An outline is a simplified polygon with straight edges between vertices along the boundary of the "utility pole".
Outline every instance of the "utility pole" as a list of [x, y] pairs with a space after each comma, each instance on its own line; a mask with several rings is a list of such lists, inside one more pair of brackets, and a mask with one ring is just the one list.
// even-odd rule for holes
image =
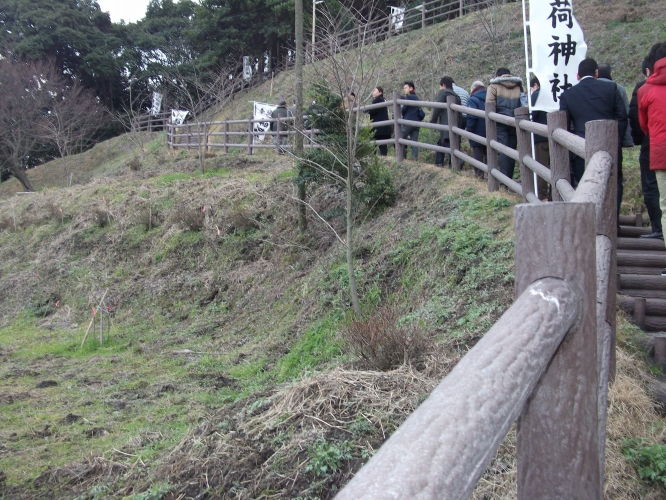
[[312, 35], [311, 58], [311, 62], [314, 62], [316, 53], [315, 44], [316, 17], [316, 5], [323, 2], [323, 0], [312, 0], [313, 7], [312, 20]]

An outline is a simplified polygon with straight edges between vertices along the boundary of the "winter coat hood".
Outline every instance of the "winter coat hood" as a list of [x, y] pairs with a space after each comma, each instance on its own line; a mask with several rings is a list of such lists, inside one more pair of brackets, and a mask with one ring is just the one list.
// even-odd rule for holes
[[646, 83], [656, 85], [666, 85], [666, 58], [663, 58], [656, 62], [654, 68], [655, 72], [648, 78]]
[[523, 86], [523, 82], [522, 78], [510, 75], [504, 75], [490, 80], [490, 84], [498, 84], [510, 89], [514, 88], [518, 86]]

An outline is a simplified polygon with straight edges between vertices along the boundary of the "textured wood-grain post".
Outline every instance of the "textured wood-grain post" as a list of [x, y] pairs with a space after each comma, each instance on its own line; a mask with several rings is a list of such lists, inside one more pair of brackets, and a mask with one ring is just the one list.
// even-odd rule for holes
[[447, 110], [449, 131], [449, 135], [451, 155], [451, 166], [454, 171], [461, 171], [461, 162], [459, 158], [454, 155], [454, 151], [460, 151], [460, 136], [453, 131], [453, 127], [458, 125], [458, 112], [452, 109], [451, 105], [456, 103], [456, 96], [447, 96], [447, 102], [448, 106]]
[[460, 0], [459, 5], [459, 16], [461, 17], [463, 16], [464, 6], [464, 0]]
[[570, 165], [569, 152], [565, 147], [558, 144], [552, 137], [554, 130], [559, 129], [567, 130], [566, 111], [558, 111], [547, 114], [547, 121], [549, 136], [549, 150], [551, 174], [551, 189], [553, 201], [564, 201], [556, 187], [557, 181], [561, 179], [565, 179], [570, 182]]
[[229, 150], [228, 143], [229, 145], [228, 137], [229, 127], [228, 118], [225, 118], [224, 123], [224, 133], [223, 140], [224, 148], [224, 152], [228, 154]]
[[636, 324], [638, 326], [644, 331], [646, 327], [645, 320], [646, 322], [646, 299], [643, 297], [636, 297], [634, 300], [633, 316]]
[[426, 11], [425, 2], [422, 2], [421, 9], [421, 17], [422, 29], [424, 29], [426, 25]]
[[598, 427], [598, 386], [596, 310], [596, 261], [595, 206], [591, 203], [550, 203], [537, 205], [520, 204], [514, 210], [515, 230], [516, 296], [539, 278], [552, 277], [563, 279], [580, 292], [581, 316], [568, 333], [558, 348], [550, 364], [529, 398], [518, 421], [517, 434], [518, 481], [518, 499], [525, 500], [560, 498], [577, 499], [601, 499], [603, 494], [599, 450]]
[[204, 152], [209, 152], [209, 124], [205, 122], [204, 125]]
[[252, 149], [253, 141], [253, 115], [251, 115], [248, 122], [248, 139], [247, 154], [249, 155], [253, 155], [253, 147]]
[[534, 174], [524, 163], [523, 159], [526, 155], [532, 157], [532, 152], [531, 133], [520, 128], [520, 122], [525, 120], [529, 121], [529, 109], [526, 107], [516, 108], [514, 114], [516, 121], [517, 147], [519, 155], [519, 165], [521, 176], [521, 181], [523, 201], [527, 203], [527, 193], [535, 194], [534, 179]]
[[642, 213], [638, 213], [636, 214], [635, 225], [637, 227], [643, 227], [643, 217]]
[[187, 127], [187, 150], [190, 150], [191, 146], [191, 141], [192, 135], [191, 128], [191, 124], [188, 124]]
[[399, 142], [402, 135], [401, 126], [397, 121], [402, 118], [401, 111], [401, 106], [396, 102], [400, 97], [399, 92], [394, 92], [393, 97], [393, 104], [394, 126], [395, 150], [396, 162], [402, 162], [404, 159], [404, 148]]
[[[618, 221], [617, 216], [617, 194], [618, 136], [617, 122], [610, 120], [598, 120], [586, 123], [585, 152], [586, 165], [595, 153], [600, 150], [608, 152], [613, 159], [613, 164], [607, 187], [603, 208], [600, 212], [601, 217], [597, 222], [597, 234], [607, 237], [610, 241], [610, 245], [612, 250], [610, 258], [610, 276], [617, 275], [616, 246]], [[610, 360], [599, 360], [602, 364], [602, 374], [608, 373], [608, 381], [613, 381], [615, 377], [616, 361], [615, 347], [616, 341], [616, 280], [608, 279], [606, 320], [610, 328], [610, 343], [605, 350], [610, 353]]]
[[485, 114], [486, 128], [487, 150], [488, 180], [488, 188], [490, 192], [499, 190], [499, 181], [492, 174], [492, 170], [498, 169], [498, 153], [490, 145], [492, 140], [497, 140], [497, 125], [489, 116], [489, 112], [496, 112], [496, 105], [493, 103], [486, 103]]

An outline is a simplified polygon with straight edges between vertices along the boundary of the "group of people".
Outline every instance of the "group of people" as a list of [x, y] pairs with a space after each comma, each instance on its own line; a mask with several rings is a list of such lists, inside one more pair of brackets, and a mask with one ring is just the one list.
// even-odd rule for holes
[[[640, 70], [645, 78], [637, 84], [630, 101], [625, 88], [612, 80], [610, 64], [598, 64], [593, 58], [584, 59], [578, 66], [577, 84], [565, 90], [559, 98], [560, 109], [566, 111], [568, 129], [580, 137], [585, 137], [585, 123], [594, 120], [615, 120], [618, 124], [618, 181], [617, 202], [619, 210], [623, 192], [622, 147], [641, 146], [639, 159], [644, 200], [650, 218], [652, 233], [642, 236], [648, 238], [663, 238], [662, 214], [666, 213], [666, 42], [653, 45]], [[445, 103], [451, 95], [457, 104], [484, 111], [487, 103], [493, 103], [497, 113], [512, 117], [516, 109], [528, 105], [521, 77], [513, 76], [508, 68], [499, 68], [487, 88], [482, 81], [474, 81], [469, 92], [458, 86], [449, 75], [442, 78], [435, 102]], [[424, 121], [426, 114], [419, 105], [413, 81], [404, 81], [404, 100], [416, 102], [401, 106], [402, 118], [412, 122]], [[482, 137], [486, 136], [486, 119], [458, 113], [458, 127]], [[547, 137], [534, 135], [535, 159], [543, 165], [550, 167], [549, 143]], [[497, 122], [497, 142], [514, 149], [517, 145], [516, 129]], [[571, 184], [576, 187], [584, 174], [585, 160], [571, 153]], [[511, 179], [515, 169], [515, 160], [499, 152], [498, 161], [500, 172]], [[473, 158], [487, 164], [487, 147], [477, 141], [469, 140]], [[433, 108], [429, 122], [449, 125], [449, 115], [443, 106]], [[419, 126], [415, 124], [401, 125], [401, 138], [418, 142]], [[389, 121], [388, 109], [384, 107], [368, 111], [372, 122]], [[375, 140], [390, 139], [393, 126], [384, 125], [376, 128]], [[549, 184], [539, 177], [537, 187], [539, 199], [550, 199]], [[536, 104], [540, 91], [540, 81], [533, 77], [530, 81], [532, 107]], [[547, 124], [547, 112], [533, 110], [531, 120], [543, 124]], [[438, 146], [450, 148], [449, 131], [440, 131]], [[373, 90], [373, 104], [385, 102], [382, 86]], [[447, 154], [436, 152], [435, 165], [443, 168]], [[412, 144], [412, 159], [418, 160], [418, 146]], [[387, 145], [381, 145], [378, 150], [381, 155], [387, 155]], [[475, 175], [483, 177], [483, 172], [475, 168]], [[403, 146], [405, 155], [408, 146]]]

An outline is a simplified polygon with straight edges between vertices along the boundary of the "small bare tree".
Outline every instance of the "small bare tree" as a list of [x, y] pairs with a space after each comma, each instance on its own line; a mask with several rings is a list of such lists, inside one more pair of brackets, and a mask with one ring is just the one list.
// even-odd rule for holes
[[206, 145], [204, 141], [207, 124], [203, 123], [204, 117], [221, 108], [231, 100], [234, 92], [242, 83], [242, 72], [228, 69], [218, 69], [205, 74], [193, 65], [187, 68], [179, 67], [164, 77], [170, 87], [171, 99], [183, 106], [188, 110], [196, 128], [197, 136], [198, 159], [202, 174], [204, 170], [204, 156]]
[[0, 161], [21, 183], [26, 191], [35, 191], [26, 173], [27, 160], [34, 156], [43, 146], [43, 124], [45, 120], [44, 110], [48, 107], [52, 92], [58, 91], [58, 85], [62, 84], [62, 75], [50, 64], [39, 62], [14, 61], [11, 57], [0, 59], [0, 130]]
[[502, 47], [503, 39], [507, 30], [506, 24], [502, 19], [502, 7], [506, 4], [506, 0], [487, 0], [475, 3], [469, 7], [474, 10], [475, 16], [482, 25], [489, 41], [490, 40], [493, 59], [495, 64], [495, 69], [501, 65]]
[[140, 119], [149, 109], [150, 95], [148, 90], [135, 91], [133, 88], [136, 78], [130, 78], [128, 88], [129, 101], [123, 103], [120, 109], [108, 111], [113, 120], [120, 124], [125, 131], [126, 135], [135, 147], [137, 152], [136, 157], [141, 159], [142, 162], [145, 158], [145, 144], [146, 136], [141, 130], [139, 124]]
[[[351, 304], [357, 314], [361, 313], [354, 267], [355, 231], [356, 219], [362, 203], [377, 203], [364, 197], [378, 177], [386, 173], [383, 166], [375, 156], [370, 132], [364, 124], [363, 112], [358, 107], [361, 101], [371, 94], [381, 76], [380, 71], [381, 45], [371, 43], [372, 34], [360, 13], [349, 8], [340, 8], [335, 14], [324, 10], [320, 38], [321, 42], [317, 49], [319, 62], [309, 66], [312, 86], [326, 102], [316, 103], [323, 108], [309, 120], [315, 128], [319, 128], [326, 132], [314, 140], [321, 150], [300, 156], [298, 160], [299, 169], [297, 183], [299, 190], [299, 203], [314, 209], [306, 200], [301, 185], [314, 180], [328, 182], [344, 190], [346, 196], [345, 217], [345, 237], [338, 234], [330, 224], [326, 223], [346, 249], [347, 266]], [[335, 54], [343, 24], [348, 31], [350, 23], [354, 25], [357, 36], [353, 49]], [[394, 194], [391, 187], [386, 187], [391, 193], [385, 198], [388, 203]], [[315, 212], [318, 218], [324, 222], [323, 217]], [[356, 95], [356, 99], [351, 99], [352, 93]]]
[[82, 151], [94, 141], [95, 135], [102, 123], [104, 112], [94, 95], [76, 80], [68, 86], [65, 81], [50, 93], [50, 99], [46, 118], [41, 124], [44, 139], [55, 144], [60, 156], [66, 186], [71, 185], [71, 174], [68, 168], [68, 157]]

